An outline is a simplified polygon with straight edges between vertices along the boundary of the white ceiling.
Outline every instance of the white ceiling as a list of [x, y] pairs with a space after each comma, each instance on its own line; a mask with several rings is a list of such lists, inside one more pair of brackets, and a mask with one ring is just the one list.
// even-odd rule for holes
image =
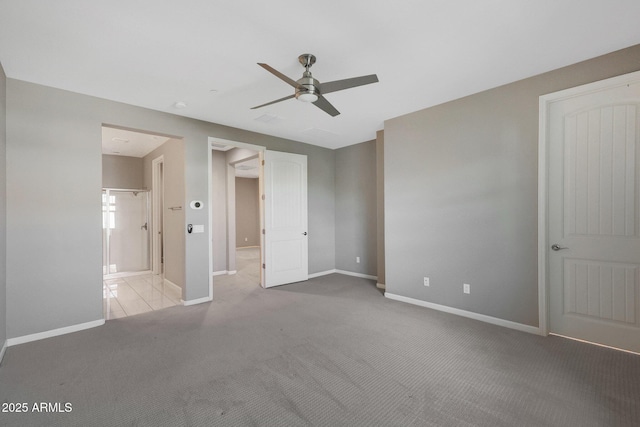
[[235, 176], [245, 178], [259, 178], [259, 158], [254, 158], [241, 162], [235, 164]]
[[115, 155], [141, 158], [145, 156], [168, 141], [169, 137], [162, 136], [102, 126], [102, 154]]
[[[252, 1], [194, 0], [187, 2], [163, 0], [55, 0], [0, 0], [0, 60], [8, 77], [323, 146], [336, 148], [373, 139], [385, 120], [434, 105], [640, 43], [640, 0], [367, 0], [328, 0], [312, 3], [290, 0]], [[301, 76], [303, 70], [296, 58], [307, 51], [318, 58], [311, 72], [322, 82], [376, 73], [381, 82], [327, 95], [327, 99], [343, 114], [333, 118], [310, 104], [290, 100], [253, 111], [250, 107], [292, 94], [292, 88], [255, 64], [263, 61], [295, 80]], [[174, 107], [178, 101], [188, 104], [184, 109]]]

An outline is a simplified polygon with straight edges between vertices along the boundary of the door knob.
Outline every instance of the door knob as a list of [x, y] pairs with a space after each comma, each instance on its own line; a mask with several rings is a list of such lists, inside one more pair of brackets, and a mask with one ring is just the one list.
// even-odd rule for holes
[[305, 236], [307, 235], [307, 232], [305, 232], [301, 233]]
[[552, 250], [557, 251], [565, 249], [569, 249], [566, 247], [561, 247], [561, 246], [557, 244], [553, 244], [551, 247]]

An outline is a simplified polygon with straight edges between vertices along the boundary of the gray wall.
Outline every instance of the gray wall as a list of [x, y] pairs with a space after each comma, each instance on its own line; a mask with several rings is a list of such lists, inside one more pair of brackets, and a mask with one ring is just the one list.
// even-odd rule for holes
[[104, 188], [133, 189], [140, 189], [144, 188], [143, 177], [143, 162], [142, 158], [123, 156], [109, 155], [102, 154], [102, 184]]
[[259, 180], [254, 178], [249, 178], [235, 177], [236, 203], [236, 247], [260, 246], [259, 222], [260, 220], [259, 203]]
[[[534, 326], [538, 325], [537, 286], [537, 195], [538, 101], [540, 95], [630, 72], [640, 69], [640, 45], [631, 48], [387, 121], [385, 125], [384, 138], [386, 292]], [[471, 283], [471, 295], [463, 295], [462, 283]], [[430, 276], [431, 287], [423, 286], [423, 276]]]
[[[340, 270], [375, 276], [377, 275], [377, 254], [376, 155], [376, 141], [369, 141], [336, 150], [336, 208], [335, 212], [336, 222], [336, 268]], [[356, 257], [360, 257], [360, 263], [356, 263]]]
[[2, 66], [0, 63], [0, 351], [6, 343], [7, 333], [6, 322], [7, 318], [6, 313], [6, 83], [7, 79]]
[[[208, 206], [209, 197], [208, 180], [209, 136], [264, 146], [270, 149], [308, 155], [309, 164], [309, 268], [311, 273], [335, 269], [335, 156], [333, 151], [318, 147], [79, 94], [7, 78], [7, 333], [9, 338], [17, 337], [102, 319], [102, 311], [101, 156], [101, 129], [103, 124], [184, 138], [186, 200], [201, 200]], [[209, 292], [208, 209], [196, 210], [186, 208], [183, 229], [187, 223], [205, 224], [205, 233], [187, 235], [185, 243], [185, 301], [207, 297]]]
[[[143, 187], [152, 190], [152, 161], [163, 155], [163, 167], [164, 189], [163, 200], [164, 208], [163, 212], [164, 268], [165, 278], [183, 289], [183, 300], [185, 285], [185, 246], [186, 242], [185, 223], [185, 214], [188, 204], [185, 205], [185, 171], [184, 142], [180, 139], [169, 139], [168, 141], [147, 155], [142, 160], [144, 174]], [[181, 207], [182, 209], [169, 209], [172, 207]]]
[[381, 285], [385, 285], [385, 262], [384, 221], [384, 131], [378, 131], [376, 135], [376, 208], [377, 216], [376, 220], [377, 252], [377, 284]]

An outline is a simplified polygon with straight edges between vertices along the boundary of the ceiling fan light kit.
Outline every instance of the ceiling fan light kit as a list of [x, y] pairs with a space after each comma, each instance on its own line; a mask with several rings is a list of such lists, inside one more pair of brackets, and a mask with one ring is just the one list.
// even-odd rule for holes
[[308, 103], [312, 103], [318, 100], [318, 95], [314, 93], [306, 92], [297, 92], [296, 95], [296, 99], [300, 101]]
[[288, 77], [264, 63], [257, 63], [262, 67], [291, 86], [295, 88], [295, 93], [291, 95], [251, 108], [256, 109], [290, 99], [295, 98], [300, 101], [313, 104], [328, 114], [334, 117], [341, 113], [322, 95], [329, 93], [364, 85], [379, 82], [376, 74], [334, 81], [322, 84], [314, 78], [309, 70], [312, 65], [316, 62], [316, 57], [311, 54], [303, 54], [298, 57], [299, 62], [305, 69], [303, 77], [296, 81]]

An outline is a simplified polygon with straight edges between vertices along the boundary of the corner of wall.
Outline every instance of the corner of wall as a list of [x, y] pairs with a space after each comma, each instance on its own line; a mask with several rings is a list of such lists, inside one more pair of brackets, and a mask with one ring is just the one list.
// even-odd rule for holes
[[0, 363], [1, 363], [7, 347], [6, 312], [6, 110], [6, 75], [0, 63]]

